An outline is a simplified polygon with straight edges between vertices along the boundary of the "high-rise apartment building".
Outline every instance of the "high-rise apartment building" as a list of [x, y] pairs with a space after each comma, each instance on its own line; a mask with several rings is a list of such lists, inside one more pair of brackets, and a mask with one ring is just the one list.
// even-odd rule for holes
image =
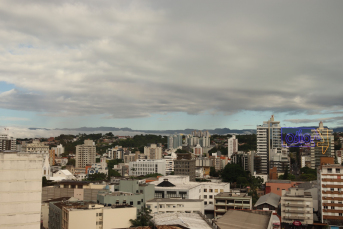
[[0, 206], [1, 211], [0, 218], [0, 228], [32, 229], [36, 229], [40, 228], [41, 210], [42, 180], [42, 164], [44, 155], [31, 153], [22, 153], [14, 151], [2, 151], [0, 154], [0, 183], [1, 181], [0, 190]]
[[55, 150], [55, 155], [56, 153], [57, 157], [61, 157], [61, 156], [65, 151], [65, 149], [62, 144], [58, 144], [60, 145], [57, 145], [57, 147], [52, 147], [53, 150]]
[[155, 144], [150, 144], [150, 146], [145, 146], [144, 149], [144, 155], [147, 155], [147, 158], [150, 159], [161, 159], [162, 157], [162, 147], [159, 147]]
[[271, 155], [273, 151], [273, 153], [281, 153], [281, 129], [280, 122], [278, 121], [274, 121], [274, 115], [272, 115], [269, 121], [264, 121], [262, 125], [257, 126], [257, 155], [261, 157], [261, 163], [260, 165], [261, 173], [265, 174], [269, 174]]
[[[320, 161], [321, 157], [334, 157], [334, 140], [333, 131], [332, 129], [324, 128], [323, 122], [319, 122], [319, 128], [311, 130], [311, 139], [314, 144], [311, 148], [311, 167], [312, 169], [316, 169], [320, 165]], [[317, 138], [319, 137], [320, 139]]]
[[182, 146], [182, 135], [180, 134], [173, 134], [175, 135], [170, 135], [167, 140], [168, 140], [168, 149], [174, 148], [175, 149], [176, 149], [181, 146]]
[[237, 140], [235, 135], [234, 135], [230, 138], [228, 138], [228, 157], [231, 158], [232, 154], [236, 152], [238, 152], [238, 138]]
[[[322, 156], [322, 161], [327, 161], [331, 163], [323, 163], [318, 169], [318, 176], [319, 198], [319, 204], [318, 208], [321, 221], [327, 223], [335, 225], [335, 222], [339, 221], [342, 222], [343, 220], [343, 166], [339, 164], [333, 164], [334, 162], [333, 158], [323, 158]], [[324, 159], [332, 159], [330, 160], [326, 160]]]
[[85, 140], [83, 145], [77, 145], [76, 148], [75, 167], [78, 168], [84, 168], [87, 166], [85, 165], [90, 165], [96, 163], [96, 148], [95, 143], [91, 140]]
[[10, 137], [6, 134], [1, 134], [0, 137], [0, 150], [16, 150], [16, 139], [12, 137]]

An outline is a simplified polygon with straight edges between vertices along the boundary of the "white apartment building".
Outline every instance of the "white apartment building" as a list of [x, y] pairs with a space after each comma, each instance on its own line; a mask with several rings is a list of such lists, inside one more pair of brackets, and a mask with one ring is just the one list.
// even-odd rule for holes
[[301, 168], [306, 167], [306, 166], [310, 168], [311, 168], [311, 156], [301, 156]]
[[157, 144], [150, 144], [150, 146], [145, 146], [144, 149], [144, 155], [147, 155], [147, 159], [161, 159], [162, 157], [162, 147], [158, 147]]
[[[316, 169], [320, 165], [320, 161], [321, 157], [334, 157], [335, 153], [334, 152], [334, 140], [333, 131], [332, 129], [324, 128], [324, 127], [322, 120], [319, 124], [319, 128], [315, 130], [316, 129], [311, 129], [311, 139], [313, 143], [314, 141], [314, 147], [311, 147], [311, 167], [312, 169]], [[318, 131], [320, 134], [320, 139], [318, 140], [316, 136], [318, 135]]]
[[166, 160], [160, 159], [161, 160], [143, 159], [138, 159], [137, 161], [129, 163], [129, 175], [132, 176], [140, 176], [150, 174], [158, 173], [164, 175], [166, 175]]
[[278, 121], [274, 121], [274, 115], [272, 115], [269, 121], [264, 121], [262, 125], [257, 126], [257, 155], [261, 157], [261, 173], [265, 174], [269, 174], [270, 164], [272, 150], [276, 150], [276, 153], [281, 153], [281, 129], [280, 122]]
[[214, 203], [214, 196], [220, 193], [225, 192], [230, 192], [230, 183], [218, 182], [189, 182], [189, 176], [179, 175], [168, 176], [160, 177], [158, 181], [150, 182], [155, 185], [155, 198], [172, 198], [191, 199], [204, 200], [204, 206]]
[[319, 186], [319, 190], [318, 195], [319, 194], [318, 200], [319, 200], [318, 208], [321, 218], [321, 222], [326, 222], [330, 223], [330, 220], [338, 220], [343, 221], [343, 166], [338, 164], [324, 164], [318, 168], [318, 174], [317, 179]]
[[88, 174], [90, 174], [103, 173], [107, 175], [108, 174], [108, 170], [107, 163], [104, 157], [100, 158], [100, 163], [93, 163], [89, 169], [87, 170]]
[[0, 150], [16, 150], [16, 139], [12, 137], [10, 137], [6, 134], [1, 134], [0, 137]]
[[231, 158], [232, 154], [236, 152], [238, 152], [238, 138], [237, 140], [235, 135], [231, 135], [233, 136], [230, 138], [228, 138], [228, 158], [232, 159]]
[[55, 155], [56, 153], [57, 157], [61, 157], [61, 156], [65, 151], [65, 149], [62, 144], [58, 144], [60, 145], [57, 145], [57, 147], [52, 147], [52, 150], [55, 150]]
[[39, 154], [8, 151], [2, 151], [0, 154], [0, 183], [1, 181], [0, 190], [0, 228], [32, 229], [40, 228], [42, 188], [42, 171], [43, 155]]
[[96, 148], [95, 143], [91, 140], [85, 140], [83, 145], [77, 145], [76, 147], [75, 166], [77, 168], [84, 168], [87, 166], [85, 165], [90, 165], [96, 162]]
[[313, 224], [313, 200], [311, 192], [307, 192], [302, 188], [290, 188], [289, 191], [282, 190], [281, 202], [281, 222], [287, 224], [291, 225], [295, 221], [300, 221], [302, 225], [308, 225]]
[[22, 146], [22, 151], [25, 152], [32, 152], [44, 154], [49, 154], [49, 146], [42, 143], [38, 140], [33, 140], [32, 143], [24, 143]]
[[152, 210], [151, 213], [196, 213], [200, 212], [200, 213], [204, 214], [204, 205], [203, 200], [189, 199], [156, 199], [156, 198], [146, 202], [146, 206]]

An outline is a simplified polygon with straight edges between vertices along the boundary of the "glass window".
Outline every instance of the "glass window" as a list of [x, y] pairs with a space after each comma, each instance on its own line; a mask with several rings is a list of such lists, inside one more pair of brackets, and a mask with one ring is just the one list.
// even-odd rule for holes
[[215, 193], [218, 193], [218, 189], [215, 189]]
[[213, 192], [213, 189], [209, 189], [209, 192]]
[[130, 201], [130, 205], [133, 205], [133, 201]]
[[207, 192], [207, 189], [204, 189], [204, 192]]
[[332, 168], [329, 168], [327, 169], [328, 173], [332, 173]]
[[223, 192], [225, 191], [222, 189], [220, 189], [221, 194]]
[[207, 195], [204, 195], [204, 199], [207, 199]]
[[207, 205], [207, 201], [206, 202], [205, 200], [204, 205]]
[[336, 173], [340, 173], [340, 169], [338, 168], [336, 168]]
[[213, 199], [213, 196], [211, 195], [208, 197], [211, 199]]
[[334, 188], [330, 188], [330, 191], [334, 191]]

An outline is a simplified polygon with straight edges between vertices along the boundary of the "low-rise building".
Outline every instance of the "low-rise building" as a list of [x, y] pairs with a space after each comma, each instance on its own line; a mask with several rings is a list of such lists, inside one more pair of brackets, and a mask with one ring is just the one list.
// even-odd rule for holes
[[49, 229], [80, 229], [78, 228], [87, 229], [104, 229], [123, 228], [127, 228], [131, 226], [130, 219], [136, 219], [136, 208], [131, 206], [126, 205], [114, 206], [104, 206], [91, 201], [64, 201], [62, 202], [50, 202], [49, 207], [50, 207], [49, 214]]
[[[153, 216], [152, 220], [155, 225], [159, 228], [170, 228], [195, 229], [212, 229], [212, 228], [204, 219], [200, 214], [196, 213], [154, 213]], [[167, 226], [172, 226], [170, 227], [165, 227]], [[163, 227], [159, 227], [162, 226], [163, 224]]]
[[282, 196], [282, 192], [283, 190], [287, 190], [290, 188], [295, 187], [299, 184], [304, 182], [293, 181], [287, 180], [268, 180], [266, 183], [265, 194], [267, 194], [271, 192], [280, 196]]
[[230, 183], [220, 182], [192, 182], [189, 180], [189, 176], [179, 176], [175, 175], [173, 176], [169, 176], [159, 177], [159, 180], [150, 183], [155, 185], [155, 198], [170, 198], [193, 199], [200, 199], [204, 200], [204, 206], [214, 203], [214, 197], [218, 194], [224, 192], [230, 192]]
[[157, 198], [147, 201], [146, 206], [152, 210], [151, 214], [152, 213], [196, 213], [198, 212], [204, 214], [204, 207], [203, 200], [187, 199], [155, 199]]
[[160, 159], [161, 160], [144, 159], [140, 159], [135, 162], [130, 162], [129, 165], [129, 175], [132, 176], [141, 176], [149, 174], [160, 173], [158, 174], [166, 175], [166, 160]]
[[27, 143], [25, 142], [22, 146], [21, 150], [25, 152], [32, 152], [44, 154], [49, 154], [49, 146], [44, 143], [39, 141], [40, 140], [33, 140], [32, 143]]
[[76, 179], [73, 175], [69, 170], [60, 170], [56, 172], [55, 172], [52, 177], [51, 176], [49, 180], [57, 181], [68, 180], [76, 180]]
[[150, 200], [154, 198], [154, 190], [155, 186], [151, 184], [142, 184], [136, 180], [120, 180], [119, 183], [114, 185], [114, 191], [106, 190], [101, 190], [97, 196], [97, 202], [108, 206], [115, 205], [120, 205], [124, 204], [131, 205], [137, 208], [137, 210], [141, 210], [145, 204], [147, 200]]
[[[271, 212], [265, 211], [238, 211], [230, 209], [223, 216], [217, 220], [216, 225], [217, 225], [219, 229], [231, 229], [235, 228], [244, 229], [267, 229], [280, 228], [278, 227], [274, 227], [273, 220], [273, 216]], [[274, 225], [278, 225], [277, 223]]]
[[217, 219], [223, 216], [227, 211], [231, 209], [240, 210], [244, 209], [251, 210], [252, 208], [252, 197], [247, 195], [249, 194], [247, 193], [226, 192], [222, 192], [224, 193], [220, 193], [214, 197], [214, 215], [215, 219]]
[[261, 196], [255, 204], [254, 206], [254, 210], [272, 211], [276, 213], [281, 198], [280, 196], [273, 193], [271, 193]]
[[305, 192], [303, 188], [290, 188], [289, 191], [283, 191], [281, 198], [281, 223], [287, 225], [293, 224], [294, 221], [299, 221], [303, 225], [309, 225], [313, 224], [313, 202], [312, 197], [310, 192]]

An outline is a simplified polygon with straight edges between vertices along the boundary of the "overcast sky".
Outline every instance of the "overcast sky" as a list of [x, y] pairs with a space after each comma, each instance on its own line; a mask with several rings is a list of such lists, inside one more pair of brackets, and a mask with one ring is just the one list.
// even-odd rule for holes
[[214, 128], [249, 129], [269, 119], [272, 113], [282, 126], [315, 125], [321, 120], [329, 127], [343, 126], [343, 13], [343, 1], [241, 1], [157, 1], [86, 1], [2, 0], [0, 7], [0, 126], [61, 128], [87, 126], [91, 127], [102, 126], [129, 127], [135, 129], [177, 129], [190, 128], [199, 129]]

